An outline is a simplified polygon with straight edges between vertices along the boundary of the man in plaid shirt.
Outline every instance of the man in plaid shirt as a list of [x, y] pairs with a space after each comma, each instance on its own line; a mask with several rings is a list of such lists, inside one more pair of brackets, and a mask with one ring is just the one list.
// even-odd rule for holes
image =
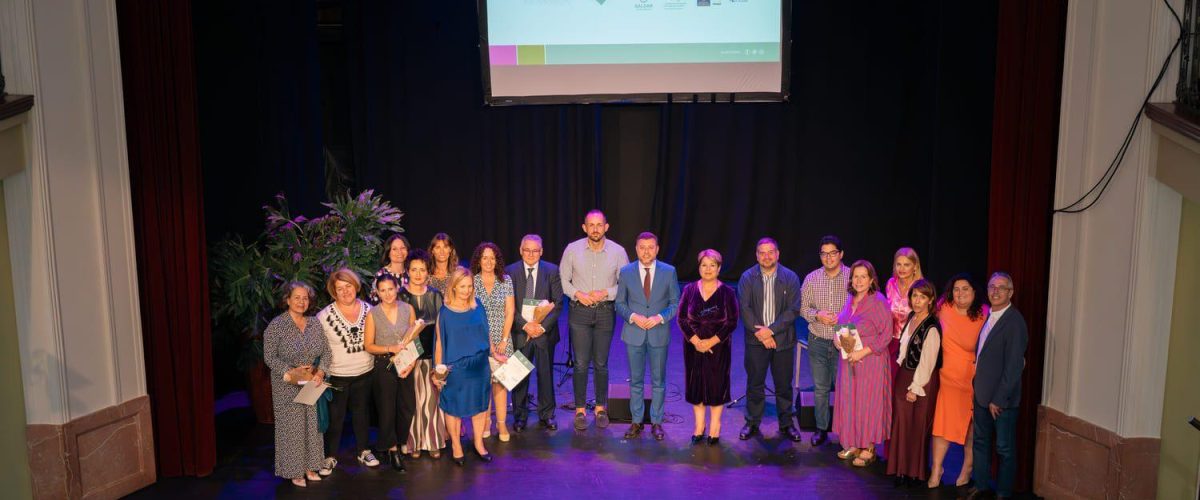
[[819, 243], [820, 259], [823, 266], [808, 274], [802, 283], [801, 314], [809, 325], [809, 362], [814, 384], [814, 410], [817, 429], [810, 441], [813, 446], [819, 446], [827, 442], [831, 422], [829, 394], [837, 373], [839, 355], [834, 343], [834, 329], [837, 316], [846, 303], [850, 271], [842, 262], [843, 254], [839, 238], [831, 235], [822, 237]]

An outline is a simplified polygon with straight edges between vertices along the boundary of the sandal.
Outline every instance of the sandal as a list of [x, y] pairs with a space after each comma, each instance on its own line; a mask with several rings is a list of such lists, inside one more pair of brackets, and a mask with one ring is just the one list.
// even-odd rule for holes
[[299, 477], [301, 478], [295, 478], [291, 480], [291, 483], [296, 486], [301, 488], [305, 488], [307, 487], [307, 483], [304, 477]]
[[854, 448], [850, 448], [841, 451], [837, 453], [837, 458], [844, 460], [856, 458], [858, 454], [861, 450]]
[[306, 477], [307, 481], [321, 481], [322, 479], [316, 471], [306, 471]]
[[421, 454], [420, 451], [416, 451], [412, 453], [411, 452], [410, 457], [415, 460], [421, 458]]
[[[878, 454], [871, 450], [865, 450], [861, 453], [853, 460], [852, 465], [859, 467], [866, 467], [870, 465], [876, 461], [878, 457]], [[862, 455], [866, 453], [870, 453], [870, 457], [864, 459]]]

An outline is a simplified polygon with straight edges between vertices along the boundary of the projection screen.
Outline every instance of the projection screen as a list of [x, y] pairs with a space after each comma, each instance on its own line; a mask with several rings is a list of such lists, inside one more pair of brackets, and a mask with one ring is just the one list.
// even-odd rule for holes
[[479, 0], [481, 63], [486, 103], [495, 105], [548, 103], [708, 101], [778, 101], [787, 99], [790, 0]]

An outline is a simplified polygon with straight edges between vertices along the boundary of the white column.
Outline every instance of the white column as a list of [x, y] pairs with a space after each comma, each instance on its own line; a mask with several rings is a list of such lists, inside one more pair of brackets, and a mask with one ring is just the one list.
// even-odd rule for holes
[[[1043, 404], [1113, 431], [1124, 437], [1159, 437], [1166, 355], [1161, 346], [1168, 338], [1181, 197], [1151, 177], [1155, 146], [1148, 119], [1143, 119], [1120, 168], [1100, 201], [1084, 214], [1054, 216]], [[1078, 198], [1100, 179], [1120, 146], [1179, 31], [1162, 1], [1099, 0], [1069, 3], [1065, 52], [1055, 207], [1064, 206]], [[1154, 102], [1172, 101], [1178, 71], [1174, 63], [1150, 100]], [[1181, 0], [1170, 0], [1178, 12], [1183, 9]]]
[[146, 394], [140, 324], [117, 28], [114, 0], [8, 0], [0, 3], [0, 46], [10, 94], [35, 94], [36, 102], [30, 117], [30, 154], [26, 171], [4, 181], [11, 244], [27, 423], [59, 424]]

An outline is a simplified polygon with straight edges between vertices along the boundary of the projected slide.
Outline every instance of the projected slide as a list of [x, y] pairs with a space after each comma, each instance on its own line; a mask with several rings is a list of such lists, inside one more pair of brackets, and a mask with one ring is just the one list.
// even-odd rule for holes
[[782, 92], [781, 0], [486, 0], [486, 53], [491, 95], [495, 102], [507, 97], [555, 96], [604, 96], [694, 93], [777, 94]]

